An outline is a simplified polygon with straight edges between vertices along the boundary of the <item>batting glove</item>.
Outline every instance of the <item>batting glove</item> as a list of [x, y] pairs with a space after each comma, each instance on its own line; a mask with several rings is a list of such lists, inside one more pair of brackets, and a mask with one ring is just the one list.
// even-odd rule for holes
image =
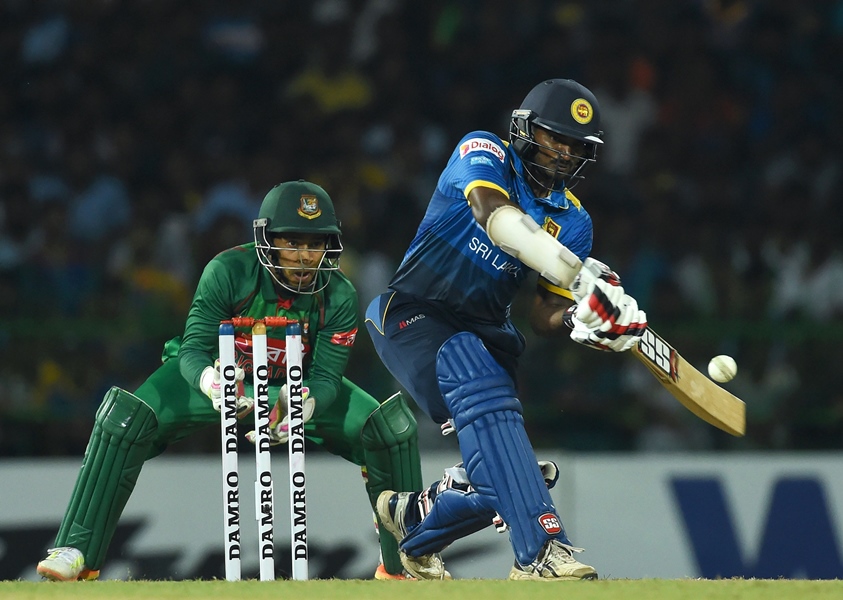
[[621, 287], [621, 279], [617, 273], [604, 263], [591, 257], [587, 257], [584, 262], [579, 274], [575, 278], [570, 287], [573, 296], [576, 303], [578, 303], [585, 297], [592, 293], [595, 281], [601, 280], [612, 286], [617, 287]]
[[[279, 393], [279, 398], [270, 413], [269, 437], [271, 446], [287, 443], [289, 437], [288, 398], [287, 385], [284, 384]], [[309, 395], [309, 388], [303, 385], [302, 390], [303, 423], [307, 423], [312, 417], [315, 409], [315, 399]], [[246, 434], [247, 440], [254, 444], [256, 437], [255, 431], [251, 431]]]
[[614, 316], [616, 311], [618, 315], [604, 321], [598, 320], [597, 327], [589, 327], [579, 317], [579, 312], [582, 308], [582, 304], [574, 305], [567, 310], [564, 316], [564, 321], [572, 330], [570, 336], [576, 342], [598, 350], [617, 352], [627, 351], [638, 344], [646, 329], [647, 325], [646, 313], [638, 309], [638, 305], [634, 298], [624, 294], [621, 299], [622, 305], [615, 311], [611, 311]]
[[[200, 390], [211, 399], [214, 409], [220, 412], [222, 404], [220, 364], [220, 360], [216, 359], [214, 365], [206, 367], [201, 374], [199, 384]], [[254, 399], [245, 396], [245, 389], [243, 381], [245, 377], [245, 373], [243, 369], [235, 366], [235, 379], [237, 387], [237, 417], [241, 418], [249, 414], [254, 409]]]
[[559, 478], [559, 470], [557, 464], [553, 461], [538, 460], [537, 461], [543, 477], [548, 489], [554, 488]]

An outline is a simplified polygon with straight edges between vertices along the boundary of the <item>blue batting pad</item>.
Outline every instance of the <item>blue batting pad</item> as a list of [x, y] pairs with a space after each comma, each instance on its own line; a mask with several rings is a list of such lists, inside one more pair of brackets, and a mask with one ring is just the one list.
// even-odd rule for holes
[[439, 386], [457, 429], [463, 462], [472, 486], [482, 497], [481, 502], [491, 510], [496, 510], [511, 529], [510, 539], [519, 563], [526, 565], [535, 560], [544, 544], [551, 538], [570, 544], [537, 463], [536, 458], [524, 427], [521, 404], [517, 398], [512, 380], [502, 367], [497, 363], [477, 335], [462, 331], [448, 339], [439, 350], [437, 357], [437, 371]]
[[449, 488], [437, 492], [430, 513], [424, 517], [419, 525], [410, 531], [400, 544], [400, 549], [412, 556], [418, 556], [439, 552], [456, 540], [483, 529], [491, 524], [495, 515], [494, 511], [485, 506], [483, 497], [475, 492]]

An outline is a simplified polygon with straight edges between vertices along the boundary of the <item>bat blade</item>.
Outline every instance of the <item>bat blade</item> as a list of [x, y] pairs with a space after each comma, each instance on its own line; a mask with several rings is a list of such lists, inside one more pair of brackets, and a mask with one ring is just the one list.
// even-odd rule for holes
[[660, 382], [685, 408], [704, 421], [736, 437], [745, 435], [745, 403], [702, 374], [682, 357], [670, 344], [648, 327], [638, 346], [632, 349], [633, 354], [652, 372]]

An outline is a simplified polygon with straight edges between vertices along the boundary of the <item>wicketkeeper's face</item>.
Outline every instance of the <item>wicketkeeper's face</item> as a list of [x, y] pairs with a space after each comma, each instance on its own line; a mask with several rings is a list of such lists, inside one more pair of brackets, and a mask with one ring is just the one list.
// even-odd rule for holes
[[320, 234], [289, 233], [273, 236], [271, 240], [273, 261], [280, 270], [280, 276], [291, 288], [302, 290], [312, 285], [325, 255], [327, 247], [327, 237]]

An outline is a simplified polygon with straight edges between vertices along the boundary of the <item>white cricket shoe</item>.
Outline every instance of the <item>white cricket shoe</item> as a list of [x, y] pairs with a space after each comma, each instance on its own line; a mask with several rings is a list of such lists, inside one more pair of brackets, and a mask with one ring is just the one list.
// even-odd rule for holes
[[555, 539], [547, 542], [534, 562], [526, 566], [522, 566], [516, 561], [509, 574], [508, 579], [513, 580], [530, 580], [553, 581], [580, 580], [596, 580], [598, 575], [595, 569], [588, 565], [581, 563], [574, 558], [573, 552], [582, 550], [565, 544]]
[[[396, 539], [400, 543], [407, 534], [404, 518], [413, 494], [409, 492], [395, 492], [388, 489], [379, 495], [376, 505], [378, 515], [383, 525]], [[445, 569], [441, 556], [437, 553], [424, 555], [416, 557], [399, 550], [399, 556], [403, 566], [410, 576], [417, 579], [434, 580], [452, 579], [450, 573]]]
[[37, 572], [46, 579], [54, 581], [72, 581], [96, 578], [97, 572], [93, 572], [85, 568], [85, 562], [83, 554], [78, 549], [71, 547], [60, 547], [48, 550], [48, 556], [37, 564]]

